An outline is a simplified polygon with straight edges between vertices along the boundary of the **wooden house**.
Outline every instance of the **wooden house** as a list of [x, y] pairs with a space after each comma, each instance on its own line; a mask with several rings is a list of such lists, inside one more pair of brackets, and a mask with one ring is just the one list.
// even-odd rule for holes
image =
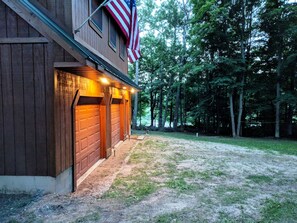
[[46, 192], [66, 193], [75, 190], [77, 186], [101, 161], [110, 156], [112, 148], [121, 141], [126, 139], [130, 133], [131, 92], [140, 88], [127, 76], [128, 68], [125, 40], [118, 27], [107, 11], [103, 8], [83, 26], [80, 32], [75, 32], [76, 28], [98, 7], [101, 1], [95, 0], [0, 0], [0, 191], [31, 191], [40, 190]]

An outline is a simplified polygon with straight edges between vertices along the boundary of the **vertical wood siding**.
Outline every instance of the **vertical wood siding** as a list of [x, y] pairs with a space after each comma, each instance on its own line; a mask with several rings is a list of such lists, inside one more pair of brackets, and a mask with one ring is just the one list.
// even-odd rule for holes
[[52, 126], [47, 124], [53, 121], [52, 111], [53, 107], [51, 103], [47, 103], [47, 97], [53, 97], [53, 92], [45, 85], [53, 83], [53, 74], [49, 76], [44, 55], [49, 46], [46, 44], [2, 44], [0, 47], [1, 51], [0, 60], [1, 68], [0, 72], [1, 86], [1, 98], [0, 103], [2, 118], [0, 124], [2, 149], [3, 147], [5, 152], [1, 151], [1, 157], [4, 161], [5, 167], [0, 166], [0, 173], [7, 175], [53, 175], [52, 170], [53, 164], [49, 162], [49, 149], [52, 148], [51, 144], [53, 140], [52, 135]]
[[34, 2], [37, 6], [36, 2], [41, 6], [47, 10], [48, 10], [49, 14], [58, 21], [58, 23], [63, 25], [65, 29], [69, 32], [72, 32], [72, 20], [71, 5], [71, 1], [73, 0], [30, 0], [34, 5]]
[[[120, 70], [124, 73], [128, 73], [128, 68], [127, 57], [124, 61], [120, 57], [120, 47], [119, 49], [120, 41], [120, 33], [118, 29], [117, 41], [117, 45], [116, 52], [110, 47], [108, 42], [109, 40], [108, 25], [109, 19], [105, 10], [103, 16], [103, 23], [102, 34], [101, 36], [93, 30], [89, 23], [85, 24], [82, 28], [80, 32], [76, 34], [77, 36], [96, 50], [109, 60]], [[79, 27], [82, 23], [89, 15], [89, 0], [73, 0], [73, 15], [75, 15], [73, 18], [73, 28]]]
[[18, 16], [8, 7], [1, 1], [0, 2], [0, 38], [17, 37], [41, 37], [42, 35], [38, 33], [35, 29], [29, 26], [23, 19]]
[[[53, 124], [54, 117], [53, 113], [54, 91], [53, 87], [54, 81], [53, 56], [54, 55], [52, 43], [44, 44], [0, 44], [0, 174], [5, 175], [35, 175], [44, 176], [49, 175], [54, 176], [55, 172], [54, 157], [54, 135]], [[33, 28], [0, 1], [0, 38], [21, 37], [40, 37], [43, 36]]]

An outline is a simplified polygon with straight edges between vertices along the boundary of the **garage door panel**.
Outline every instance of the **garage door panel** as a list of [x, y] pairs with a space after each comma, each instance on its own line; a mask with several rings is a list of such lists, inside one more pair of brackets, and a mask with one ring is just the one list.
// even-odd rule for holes
[[94, 144], [98, 145], [96, 146], [100, 145], [100, 139], [99, 141], [100, 135], [100, 133], [96, 133], [98, 134], [93, 134], [92, 136], [88, 137], [88, 146], [90, 146]]
[[86, 149], [88, 146], [88, 138], [85, 138], [80, 141], [81, 149], [82, 150]]
[[81, 176], [92, 166], [99, 160], [100, 156], [100, 107], [99, 105], [80, 105], [76, 107], [76, 158], [75, 156], [76, 162], [76, 177], [77, 179]]

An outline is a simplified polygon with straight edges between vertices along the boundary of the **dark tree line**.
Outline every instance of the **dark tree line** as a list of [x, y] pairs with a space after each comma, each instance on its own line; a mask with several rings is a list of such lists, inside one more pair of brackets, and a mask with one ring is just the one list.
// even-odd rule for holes
[[165, 1], [159, 5], [152, 0], [139, 1], [140, 24], [142, 33], [142, 57], [139, 62], [139, 83], [143, 89], [138, 95], [138, 126], [142, 126], [144, 117], [149, 117], [150, 121], [147, 126], [161, 130], [170, 129], [177, 131], [192, 130], [207, 134], [230, 135], [234, 137], [241, 136], [253, 136], [296, 137], [297, 107], [297, 4], [289, 1], [273, 0], [219, 0], [195, 0]]

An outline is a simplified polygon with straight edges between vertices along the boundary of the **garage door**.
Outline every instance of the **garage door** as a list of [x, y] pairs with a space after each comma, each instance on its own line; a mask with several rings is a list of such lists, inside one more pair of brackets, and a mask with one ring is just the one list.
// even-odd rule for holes
[[100, 156], [100, 116], [99, 118], [100, 110], [100, 105], [80, 105], [76, 107], [76, 179], [78, 179], [92, 166], [99, 160]]
[[120, 104], [112, 104], [111, 107], [111, 121], [112, 139], [112, 147], [116, 145], [120, 140]]

